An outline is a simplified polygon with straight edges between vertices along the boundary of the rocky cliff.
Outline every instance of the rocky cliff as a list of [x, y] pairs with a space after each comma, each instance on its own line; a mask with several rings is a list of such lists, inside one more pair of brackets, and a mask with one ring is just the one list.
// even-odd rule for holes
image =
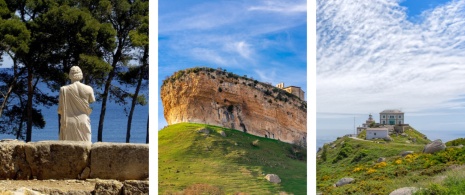
[[165, 79], [161, 88], [161, 97], [164, 109], [164, 115], [169, 125], [184, 122], [201, 123], [220, 126], [235, 129], [258, 136], [281, 140], [290, 143], [297, 143], [305, 145], [306, 135], [306, 102], [291, 94], [285, 91], [265, 83], [259, 82], [245, 76], [240, 76], [226, 72], [220, 69], [204, 68], [194, 68], [179, 71], [170, 77]]

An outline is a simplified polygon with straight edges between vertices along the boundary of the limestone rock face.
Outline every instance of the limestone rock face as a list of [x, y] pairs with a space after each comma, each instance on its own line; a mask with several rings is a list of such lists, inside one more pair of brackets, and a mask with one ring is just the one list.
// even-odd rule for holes
[[57, 178], [70, 179], [76, 179], [87, 166], [88, 164], [89, 152], [93, 143], [88, 142], [68, 141], [46, 141], [42, 142], [38, 142], [25, 144], [25, 148], [26, 158], [31, 170], [33, 176], [39, 179], [53, 179]]
[[306, 102], [273, 86], [244, 77], [240, 77], [231, 73], [227, 73], [223, 71], [210, 69], [202, 69], [194, 71], [188, 69], [176, 72], [172, 77], [166, 79], [161, 88], [161, 97], [164, 109], [164, 115], [169, 125], [185, 122], [201, 123], [206, 124], [215, 125], [238, 130], [254, 135], [276, 139], [289, 143], [293, 143], [297, 142], [306, 145]]
[[446, 145], [439, 139], [437, 140], [436, 140], [431, 143], [426, 145], [424, 148], [423, 152], [426, 153], [433, 153], [444, 150], [446, 147]]
[[274, 174], [268, 174], [265, 176], [265, 180], [266, 179], [271, 182], [274, 183], [280, 183], [281, 181], [281, 180], [278, 175]]
[[149, 150], [148, 144], [139, 144], [103, 143], [99, 142], [94, 144], [91, 151], [90, 174], [90, 178], [110, 179], [125, 180], [136, 180], [148, 178]]

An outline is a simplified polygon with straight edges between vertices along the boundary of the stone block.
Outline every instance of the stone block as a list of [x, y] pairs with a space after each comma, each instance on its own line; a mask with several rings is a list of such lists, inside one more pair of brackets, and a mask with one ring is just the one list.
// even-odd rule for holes
[[25, 147], [26, 143], [22, 141], [12, 140], [10, 141], [4, 141], [0, 142], [0, 179], [28, 179], [31, 175], [31, 173], [25, 158]]
[[149, 148], [148, 144], [139, 144], [103, 143], [99, 142], [94, 144], [91, 149], [90, 178], [110, 179], [125, 180], [142, 180], [147, 179], [149, 175], [148, 171], [149, 161]]
[[87, 167], [89, 159], [89, 154], [92, 143], [88, 142], [68, 141], [43, 141], [41, 142], [28, 143], [24, 145], [25, 147], [26, 159], [32, 173], [32, 177], [43, 180], [44, 179], [78, 179], [83, 170]]

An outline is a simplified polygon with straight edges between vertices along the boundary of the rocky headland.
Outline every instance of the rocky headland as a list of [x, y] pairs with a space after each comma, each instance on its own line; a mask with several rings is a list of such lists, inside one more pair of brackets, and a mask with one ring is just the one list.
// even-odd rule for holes
[[164, 109], [164, 115], [169, 125], [185, 122], [208, 124], [234, 129], [258, 136], [265, 137], [282, 141], [289, 143], [298, 143], [301, 145], [306, 145], [306, 101], [302, 100], [296, 96], [281, 89], [275, 87], [269, 84], [260, 82], [246, 76], [241, 76], [218, 69], [206, 68], [192, 68], [175, 72], [172, 76], [165, 79], [161, 88], [161, 97]]

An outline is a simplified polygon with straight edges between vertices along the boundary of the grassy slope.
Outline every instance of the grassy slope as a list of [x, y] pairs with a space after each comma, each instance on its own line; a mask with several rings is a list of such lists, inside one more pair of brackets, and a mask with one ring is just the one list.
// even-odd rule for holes
[[[194, 184], [207, 184], [221, 189], [224, 193], [229, 194], [244, 192], [251, 194], [276, 194], [282, 191], [298, 194], [306, 194], [306, 162], [292, 159], [287, 156], [290, 152], [291, 145], [276, 140], [263, 138], [247, 134], [234, 130], [200, 124], [183, 123], [169, 126], [159, 132], [159, 167], [158, 171], [159, 189], [159, 194], [167, 194], [179, 192]], [[275, 173], [283, 180], [280, 184], [272, 184], [264, 179], [264, 174]], [[207, 127], [212, 132], [207, 136], [202, 133], [197, 133], [197, 129]], [[254, 140], [259, 140], [258, 148], [251, 144]], [[228, 137], [222, 137], [218, 132], [225, 131]]]
[[[450, 165], [457, 164], [463, 164], [465, 161], [465, 149], [449, 148], [445, 151], [434, 154], [423, 154], [421, 153], [425, 145], [429, 140], [423, 139], [423, 135], [412, 128], [406, 131], [406, 134], [417, 139], [417, 143], [412, 143], [407, 137], [399, 136], [390, 136], [395, 140], [391, 142], [387, 142], [380, 140], [373, 141], [357, 140], [345, 137], [337, 140], [324, 147], [324, 149], [318, 152], [319, 157], [317, 160], [317, 187], [318, 191], [328, 194], [388, 194], [397, 188], [410, 186], [423, 187], [428, 187], [431, 182], [431, 176], [435, 176], [445, 171]], [[333, 184], [343, 177], [351, 177], [356, 180], [354, 184], [347, 185], [340, 187], [333, 187]], [[414, 151], [414, 154], [401, 157], [398, 153], [409, 150]], [[386, 163], [378, 163], [376, 162], [379, 157], [386, 157]]]

